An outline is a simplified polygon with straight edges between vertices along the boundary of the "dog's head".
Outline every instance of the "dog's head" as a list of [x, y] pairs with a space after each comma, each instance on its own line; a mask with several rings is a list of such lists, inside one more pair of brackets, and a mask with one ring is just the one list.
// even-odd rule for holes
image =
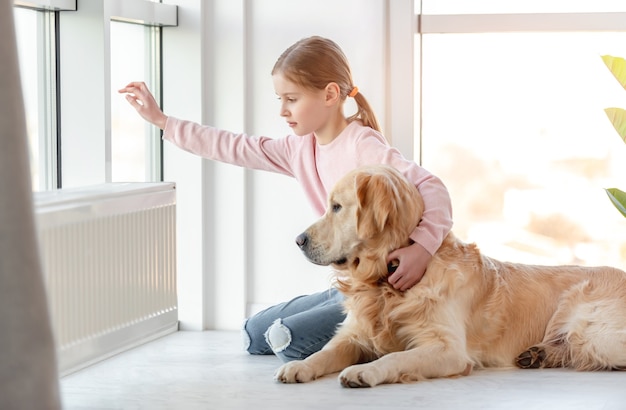
[[324, 265], [332, 265], [339, 270], [348, 271], [348, 280], [374, 284], [387, 275], [386, 259], [389, 252], [409, 244], [409, 235], [419, 222], [423, 212], [423, 202], [416, 187], [395, 169], [384, 165], [357, 168], [339, 180], [329, 195], [327, 210], [321, 218], [296, 238], [296, 242], [308, 259], [315, 264]]

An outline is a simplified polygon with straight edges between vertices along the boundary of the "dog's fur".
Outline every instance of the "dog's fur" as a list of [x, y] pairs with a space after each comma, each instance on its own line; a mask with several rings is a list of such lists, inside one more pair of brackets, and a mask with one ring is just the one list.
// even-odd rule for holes
[[301, 361], [288, 362], [277, 371], [275, 379], [285, 383], [308, 382], [324, 375], [341, 371], [339, 378], [342, 385], [348, 387], [367, 387], [385, 383], [407, 382], [440, 377], [467, 375], [475, 368], [492, 367], [568, 367], [579, 370], [624, 370], [626, 366], [626, 272], [610, 267], [538, 266], [502, 262], [481, 254], [476, 245], [464, 243], [450, 233], [432, 259], [422, 280], [406, 292], [397, 291], [385, 280], [388, 275], [386, 259], [391, 250], [409, 245], [408, 236], [421, 219], [424, 205], [417, 189], [398, 172], [388, 166], [372, 166], [355, 170], [340, 180], [330, 194], [326, 214], [295, 240], [312, 263], [334, 266], [338, 272], [339, 286], [346, 297], [347, 319], [327, 345], [320, 351]]

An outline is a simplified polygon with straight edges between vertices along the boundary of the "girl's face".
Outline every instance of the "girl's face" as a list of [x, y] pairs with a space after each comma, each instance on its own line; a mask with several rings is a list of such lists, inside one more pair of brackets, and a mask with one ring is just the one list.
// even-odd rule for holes
[[295, 134], [301, 136], [321, 130], [328, 122], [331, 110], [326, 98], [327, 94], [325, 90], [311, 90], [295, 84], [285, 78], [280, 74], [274, 74], [273, 79], [275, 91], [278, 96], [281, 103], [280, 110], [280, 116], [284, 118]]

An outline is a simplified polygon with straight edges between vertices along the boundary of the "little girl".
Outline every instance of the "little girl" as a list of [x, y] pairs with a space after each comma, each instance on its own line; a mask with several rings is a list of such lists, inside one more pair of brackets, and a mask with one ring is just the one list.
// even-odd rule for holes
[[[405, 159], [399, 151], [388, 144], [381, 134], [376, 117], [364, 96], [353, 83], [348, 61], [339, 46], [329, 39], [314, 36], [297, 41], [280, 56], [271, 72], [275, 90], [281, 102], [280, 114], [293, 130], [293, 135], [276, 139], [238, 134], [167, 116], [161, 111], [154, 98], [143, 82], [132, 82], [120, 91], [144, 119], [163, 130], [163, 138], [184, 150], [206, 158], [249, 168], [284, 174], [298, 179], [315, 211], [321, 216], [325, 211], [327, 195], [336, 182], [345, 174], [358, 166], [381, 163], [391, 165], [403, 173], [419, 190], [426, 206], [423, 218], [410, 236], [414, 244], [389, 253], [388, 260], [400, 262], [397, 268], [388, 278], [389, 284], [402, 291], [409, 289], [420, 280], [432, 255], [439, 247], [452, 226], [451, 204], [447, 189], [439, 179], [412, 161]], [[342, 305], [343, 296], [335, 288], [318, 293], [304, 296], [269, 308], [247, 319], [244, 324], [243, 331], [247, 351], [252, 354], [275, 354], [283, 361], [302, 359], [319, 350], [328, 342], [345, 317]], [[358, 108], [357, 112], [348, 118], [344, 116], [343, 105], [347, 97], [354, 98]]]

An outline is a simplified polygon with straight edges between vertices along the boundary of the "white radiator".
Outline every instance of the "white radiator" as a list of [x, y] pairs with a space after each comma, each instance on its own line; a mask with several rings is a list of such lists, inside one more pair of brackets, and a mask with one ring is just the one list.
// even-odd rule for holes
[[127, 349], [177, 330], [178, 324], [176, 281], [176, 221], [175, 217], [176, 197], [174, 183], [113, 183], [84, 188], [35, 193], [35, 210], [40, 248], [61, 375], [65, 375]]

